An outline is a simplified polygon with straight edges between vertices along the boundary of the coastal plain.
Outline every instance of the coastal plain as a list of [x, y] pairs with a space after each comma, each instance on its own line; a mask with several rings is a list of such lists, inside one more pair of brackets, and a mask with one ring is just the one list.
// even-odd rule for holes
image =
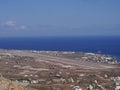
[[[9, 80], [13, 83], [17, 84], [21, 86], [26, 90], [117, 90], [118, 87], [119, 89], [120, 83], [120, 63], [115, 57], [108, 55], [91, 53], [77, 52], [56, 51], [45, 51], [25, 50], [2, 50], [1, 48], [0, 53], [0, 68], [1, 78], [5, 78]], [[17, 90], [13, 86], [11, 90]], [[0, 88], [1, 86], [3, 84], [0, 84]], [[4, 90], [6, 89], [1, 89]]]

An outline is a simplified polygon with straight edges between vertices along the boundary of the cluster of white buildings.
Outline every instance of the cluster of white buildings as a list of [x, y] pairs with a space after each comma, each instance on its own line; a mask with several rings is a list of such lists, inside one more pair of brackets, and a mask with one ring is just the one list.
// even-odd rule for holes
[[118, 77], [111, 77], [111, 79], [115, 84], [116, 85], [115, 90], [120, 90], [120, 76], [116, 76]]

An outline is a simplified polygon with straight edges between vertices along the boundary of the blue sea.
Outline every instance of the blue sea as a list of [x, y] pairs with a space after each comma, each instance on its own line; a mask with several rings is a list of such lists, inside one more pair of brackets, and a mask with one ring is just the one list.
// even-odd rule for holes
[[118, 58], [119, 60], [120, 58], [120, 37], [38, 37], [36, 38], [0, 38], [0, 49], [9, 49], [26, 50], [36, 50], [57, 51], [68, 51], [83, 52], [87, 52], [100, 53], [105, 54], [112, 55]]

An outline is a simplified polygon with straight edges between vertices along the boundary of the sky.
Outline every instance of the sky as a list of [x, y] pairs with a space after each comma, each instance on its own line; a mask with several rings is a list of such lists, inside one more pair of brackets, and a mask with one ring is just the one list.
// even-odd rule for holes
[[46, 36], [44, 37], [51, 36], [120, 36], [120, 0], [0, 0], [0, 37], [37, 37]]

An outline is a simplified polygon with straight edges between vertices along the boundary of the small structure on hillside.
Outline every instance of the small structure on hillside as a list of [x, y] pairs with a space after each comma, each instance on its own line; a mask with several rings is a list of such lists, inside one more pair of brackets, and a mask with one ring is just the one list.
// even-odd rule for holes
[[116, 86], [115, 90], [120, 90], [120, 86]]
[[81, 86], [75, 86], [74, 85], [73, 90], [81, 90], [83, 89], [79, 87]]

